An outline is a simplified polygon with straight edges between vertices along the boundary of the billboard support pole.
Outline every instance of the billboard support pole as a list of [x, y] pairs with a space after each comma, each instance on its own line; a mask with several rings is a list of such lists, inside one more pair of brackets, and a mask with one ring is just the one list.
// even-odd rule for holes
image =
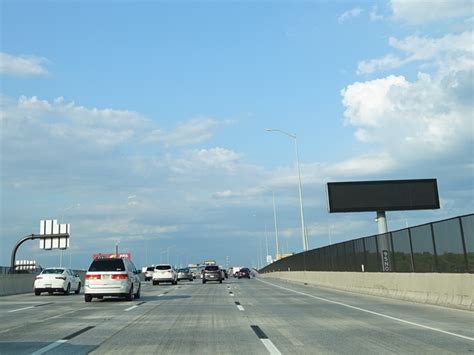
[[386, 218], [386, 212], [384, 211], [377, 211], [376, 214], [376, 219], [378, 226], [378, 233], [380, 234], [384, 234], [388, 232], [388, 230]]
[[390, 243], [387, 224], [385, 211], [377, 211], [377, 215], [376, 219], [378, 226], [378, 241], [380, 256], [382, 260], [382, 271], [385, 272], [391, 271], [391, 264]]

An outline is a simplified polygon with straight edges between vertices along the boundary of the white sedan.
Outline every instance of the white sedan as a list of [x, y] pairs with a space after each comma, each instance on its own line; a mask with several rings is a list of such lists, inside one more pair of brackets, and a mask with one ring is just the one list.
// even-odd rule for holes
[[47, 268], [42, 271], [36, 278], [34, 284], [34, 291], [35, 295], [39, 296], [43, 292], [48, 292], [50, 295], [54, 292], [60, 292], [66, 295], [73, 291], [77, 294], [79, 293], [82, 285], [81, 280], [77, 274], [73, 270], [66, 268], [59, 267], [57, 268]]

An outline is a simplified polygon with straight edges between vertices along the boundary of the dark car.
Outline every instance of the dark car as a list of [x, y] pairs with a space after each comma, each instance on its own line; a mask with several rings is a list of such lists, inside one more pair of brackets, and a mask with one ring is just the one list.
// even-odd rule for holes
[[241, 268], [238, 274], [238, 276], [239, 280], [241, 278], [246, 278], [250, 279], [251, 275], [250, 277], [250, 270], [247, 268]]
[[223, 276], [222, 278], [222, 273], [220, 269], [217, 265], [211, 265], [209, 266], [205, 266], [205, 267], [202, 274], [202, 283], [206, 283], [208, 281], [217, 281], [222, 284]]

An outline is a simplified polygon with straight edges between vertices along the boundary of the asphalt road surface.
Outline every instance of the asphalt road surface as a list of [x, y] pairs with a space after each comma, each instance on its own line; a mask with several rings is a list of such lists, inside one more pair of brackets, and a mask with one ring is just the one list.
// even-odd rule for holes
[[462, 311], [336, 291], [266, 279], [253, 278], [240, 280], [232, 278], [221, 284], [182, 281], [177, 286], [167, 285], [154, 286], [144, 281], [140, 299], [129, 302], [111, 298], [85, 303], [83, 295], [40, 295], [28, 294], [0, 297], [0, 354], [219, 354], [398, 354], [402, 353], [453, 354], [474, 353], [474, 312]]

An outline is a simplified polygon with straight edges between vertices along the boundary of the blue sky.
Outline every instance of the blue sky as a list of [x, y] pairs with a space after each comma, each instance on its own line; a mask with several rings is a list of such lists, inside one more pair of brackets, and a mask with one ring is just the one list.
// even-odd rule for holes
[[[283, 252], [302, 251], [297, 177], [293, 141], [282, 134], [265, 132], [265, 128], [276, 128], [298, 135], [306, 222], [311, 248], [377, 233], [372, 213], [327, 214], [324, 183], [331, 181], [423, 178], [438, 178], [442, 208], [436, 211], [388, 212], [389, 230], [473, 212], [473, 81], [473, 6], [471, 1], [294, 1], [155, 1], [77, 1], [67, 5], [54, 1], [1, 1], [1, 45], [0, 52], [1, 156], [0, 265], [7, 265], [14, 242], [26, 234], [36, 233], [41, 219], [55, 218], [71, 224], [72, 237], [65, 264], [87, 268], [92, 253], [112, 251], [118, 241], [121, 250], [130, 251], [137, 266], [165, 261], [169, 254], [173, 263], [201, 262], [204, 258], [250, 266], [261, 264], [266, 252], [265, 227], [270, 255], [275, 253], [272, 196], [275, 192], [280, 243]], [[18, 258], [38, 260], [43, 266], [59, 265], [59, 251], [39, 251], [35, 242], [23, 245]]]

